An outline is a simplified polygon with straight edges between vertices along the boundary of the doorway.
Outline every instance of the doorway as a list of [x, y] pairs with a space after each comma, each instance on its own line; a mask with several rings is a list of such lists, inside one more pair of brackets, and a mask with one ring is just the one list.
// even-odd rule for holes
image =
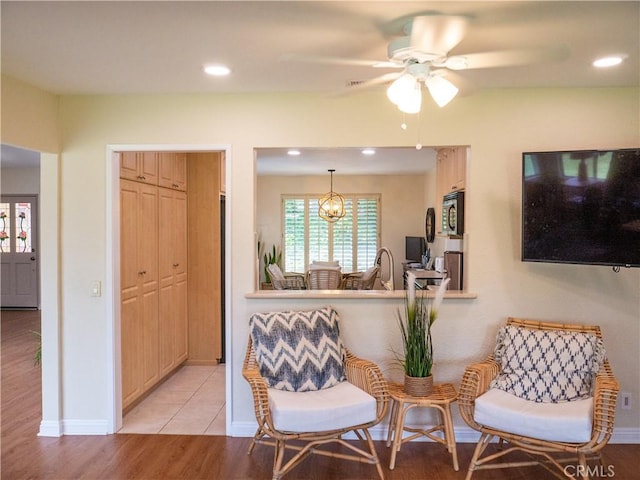
[[37, 246], [38, 242], [38, 226], [37, 195], [3, 195], [0, 199], [0, 255], [2, 268], [1, 285], [1, 304], [3, 308], [37, 308], [39, 304], [39, 275]]
[[[228, 159], [228, 147], [213, 146], [133, 145], [119, 146], [113, 145], [107, 148], [111, 166], [108, 178], [109, 191], [107, 204], [113, 211], [108, 213], [112, 220], [111, 248], [108, 248], [109, 262], [112, 266], [112, 273], [108, 274], [107, 283], [109, 287], [106, 293], [111, 299], [113, 324], [113, 386], [114, 406], [113, 431], [129, 431], [128, 422], [123, 422], [123, 412], [121, 386], [123, 367], [122, 363], [123, 355], [121, 343], [122, 321], [120, 309], [121, 294], [120, 290], [121, 234], [119, 198], [120, 177], [119, 172], [119, 152], [187, 152], [193, 157], [205, 157], [207, 153], [217, 152], [225, 163]], [[226, 367], [215, 362], [223, 357], [219, 351], [212, 359], [212, 364], [195, 345], [195, 361], [187, 360], [183, 367], [177, 370], [143, 400], [127, 409], [127, 416], [149, 399], [155, 398], [157, 407], [161, 397], [174, 397], [173, 405], [162, 415], [170, 418], [177, 417], [180, 410], [184, 410], [190, 401], [202, 400], [205, 391], [209, 390], [209, 398], [216, 404], [221, 403], [222, 407], [216, 418], [216, 429], [208, 434], [222, 434], [227, 427], [228, 422], [223, 408], [231, 394], [226, 387], [227, 379], [230, 373]], [[215, 199], [215, 210], [218, 211], [218, 187], [210, 196]], [[220, 321], [223, 327], [227, 321], [228, 309], [224, 309], [225, 314]], [[221, 295], [219, 309], [227, 303], [226, 295]], [[227, 169], [222, 166], [221, 183], [226, 183], [224, 172]], [[194, 222], [190, 220], [188, 224], [201, 226], [202, 222]], [[199, 174], [193, 177], [199, 180], [203, 177]], [[225, 329], [218, 327], [218, 335]], [[189, 268], [189, 280], [193, 271]], [[153, 433], [154, 425], [147, 433]], [[223, 335], [222, 345], [227, 342]], [[181, 431], [185, 435], [191, 432]], [[216, 316], [220, 317], [219, 310]], [[188, 185], [192, 185], [190, 179]]]

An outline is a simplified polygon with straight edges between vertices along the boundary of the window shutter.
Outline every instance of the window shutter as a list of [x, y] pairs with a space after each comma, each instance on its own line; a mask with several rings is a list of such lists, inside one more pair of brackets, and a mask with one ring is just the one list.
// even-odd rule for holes
[[380, 231], [379, 225], [380, 195], [345, 195], [346, 216], [334, 223], [327, 222], [318, 216], [318, 196], [302, 195], [282, 195], [283, 228], [283, 253], [285, 272], [305, 272], [310, 262], [315, 260], [324, 261], [338, 260], [344, 272], [363, 271], [373, 266], [379, 245]]

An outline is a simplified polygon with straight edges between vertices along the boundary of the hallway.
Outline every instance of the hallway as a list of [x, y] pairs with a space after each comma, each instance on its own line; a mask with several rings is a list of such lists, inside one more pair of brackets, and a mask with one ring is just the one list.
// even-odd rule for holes
[[166, 434], [197, 435], [225, 435], [225, 366], [184, 366], [123, 417], [123, 426], [117, 433]]

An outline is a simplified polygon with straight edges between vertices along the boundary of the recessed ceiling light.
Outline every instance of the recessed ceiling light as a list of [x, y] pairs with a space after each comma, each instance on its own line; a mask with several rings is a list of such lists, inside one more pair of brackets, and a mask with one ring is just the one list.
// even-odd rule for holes
[[597, 67], [602, 68], [610, 67], [618, 65], [623, 61], [625, 57], [621, 55], [616, 55], [614, 56], [610, 56], [604, 57], [597, 59], [593, 62], [593, 66]]
[[291, 156], [297, 156], [301, 154], [301, 152], [299, 150], [295, 149], [291, 149], [287, 151], [287, 154]]
[[361, 152], [362, 154], [367, 155], [374, 155], [375, 153], [375, 149], [371, 148], [364, 148]]
[[215, 64], [217, 65], [206, 65], [202, 68], [206, 74], [214, 76], [225, 76], [230, 74], [231, 70], [227, 67], [223, 65]]

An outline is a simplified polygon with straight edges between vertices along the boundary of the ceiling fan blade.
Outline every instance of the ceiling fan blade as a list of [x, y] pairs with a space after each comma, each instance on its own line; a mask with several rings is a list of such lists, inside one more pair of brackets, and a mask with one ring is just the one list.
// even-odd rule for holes
[[452, 70], [459, 70], [502, 67], [514, 66], [556, 61], [567, 58], [569, 52], [566, 47], [553, 47], [549, 48], [519, 49], [478, 53], [463, 55], [458, 55], [450, 57], [445, 61], [445, 66]]
[[341, 91], [340, 94], [348, 94], [357, 92], [369, 89], [377, 86], [383, 84], [391, 82], [401, 76], [404, 72], [394, 72], [390, 73], [384, 74], [374, 78], [360, 82], [355, 82], [346, 88]]
[[402, 64], [387, 61], [355, 59], [327, 56], [321, 56], [298, 54], [284, 54], [279, 59], [283, 61], [289, 61], [332, 65], [355, 66], [360, 66], [380, 68], [403, 68]]
[[412, 22], [410, 40], [410, 44], [412, 48], [417, 48], [426, 53], [445, 55], [457, 45], [458, 45], [465, 36], [468, 24], [468, 18], [463, 16], [433, 15], [423, 15], [414, 17]]
[[362, 90], [377, 86], [383, 84], [391, 82], [401, 76], [403, 72], [394, 72], [381, 75], [372, 79], [367, 80], [362, 82], [353, 84], [349, 89], [349, 91]]

